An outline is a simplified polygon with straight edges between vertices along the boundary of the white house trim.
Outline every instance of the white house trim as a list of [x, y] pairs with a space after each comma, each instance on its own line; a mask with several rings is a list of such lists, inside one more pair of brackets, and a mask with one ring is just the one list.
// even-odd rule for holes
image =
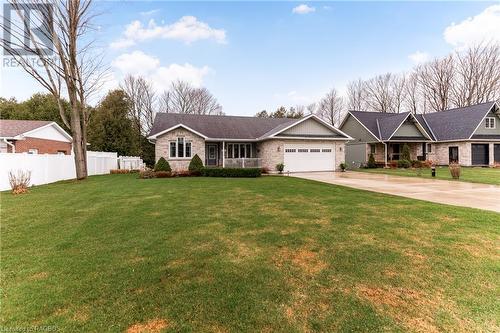
[[[390, 137], [386, 140], [383, 141], [390, 141], [391, 139], [394, 135], [400, 128], [404, 123], [410, 116], [416, 121], [418, 125], [417, 127], [424, 136], [426, 136], [428, 140], [434, 141], [424, 129], [415, 117], [410, 113], [403, 119], [403, 120], [399, 125], [393, 132]], [[423, 131], [424, 133], [421, 132]]]
[[192, 132], [205, 139], [206, 141], [208, 138], [208, 137], [197, 131], [181, 123], [179, 124], [178, 124], [169, 128], [159, 132], [147, 138], [149, 140], [155, 140], [159, 136], [169, 132], [180, 127], [182, 127], [187, 130]]
[[65, 137], [71, 142], [72, 141], [72, 137], [61, 127], [55, 122], [51, 122], [51, 123], [36, 128], [18, 135], [14, 138], [12, 139], [20, 140], [25, 138], [23, 137], [29, 137], [29, 135], [47, 127], [53, 126], [55, 128]]
[[272, 138], [276, 138], [276, 134], [277, 135], [309, 119], [313, 119], [317, 121], [328, 128], [332, 131], [336, 132], [336, 133], [344, 136], [346, 137], [341, 139], [344, 140], [354, 140], [354, 139], [345, 133], [338, 129], [332, 126], [320, 118], [313, 114], [311, 114], [299, 120], [280, 130], [273, 134], [266, 137], [262, 137], [261, 139]]
[[383, 142], [371, 131], [355, 116], [349, 111], [348, 110], [348, 114], [344, 119], [340, 126], [341, 128], [347, 119], [349, 115], [351, 116], [365, 129], [378, 141], [376, 142]]
[[474, 130], [471, 134], [468, 139], [471, 139], [472, 137], [481, 125], [490, 112], [494, 107], [495, 107], [499, 108], [496, 102], [492, 104], [492, 105], [485, 114], [484, 116]]

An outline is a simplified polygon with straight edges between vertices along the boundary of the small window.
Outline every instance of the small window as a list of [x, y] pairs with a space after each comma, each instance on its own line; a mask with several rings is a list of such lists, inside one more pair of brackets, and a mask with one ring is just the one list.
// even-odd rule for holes
[[176, 157], [176, 153], [177, 149], [176, 150], [177, 145], [175, 141], [171, 141], [173, 142], [170, 142], [170, 158], [174, 158]]
[[186, 142], [185, 145], [185, 157], [191, 157], [191, 142]]
[[427, 151], [428, 153], [432, 153], [432, 144], [429, 143], [427, 146]]
[[300, 153], [306, 153], [310, 150], [306, 149], [298, 149], [297, 151]]
[[38, 149], [32, 148], [34, 149], [29, 149], [28, 152], [28, 154], [38, 154]]
[[486, 118], [485, 127], [488, 129], [494, 129], [496, 128], [495, 119], [494, 117], [488, 117]]
[[296, 151], [296, 149], [287, 148], [286, 150], [285, 148], [285, 152], [290, 153], [295, 153]]
[[322, 149], [323, 154], [324, 153], [328, 153], [332, 152], [332, 149]]
[[372, 154], [376, 154], [376, 146], [375, 144], [371, 144], [370, 147], [370, 153]]
[[321, 149], [310, 149], [311, 154], [312, 153], [316, 153], [321, 152]]

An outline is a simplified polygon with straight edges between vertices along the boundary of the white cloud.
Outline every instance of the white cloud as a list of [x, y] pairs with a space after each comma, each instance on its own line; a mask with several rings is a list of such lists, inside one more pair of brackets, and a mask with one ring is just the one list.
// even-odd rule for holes
[[417, 51], [414, 53], [409, 55], [408, 57], [413, 63], [418, 65], [419, 64], [426, 62], [430, 59], [430, 55], [428, 53], [419, 51]]
[[152, 18], [145, 27], [141, 22], [137, 20], [131, 22], [126, 28], [123, 34], [123, 37], [109, 45], [114, 48], [128, 47], [133, 45], [137, 42], [155, 39], [171, 39], [180, 40], [187, 44], [200, 40], [212, 39], [221, 44], [226, 44], [226, 34], [225, 30], [212, 28], [206, 23], [199, 21], [195, 16], [183, 16], [175, 23], [168, 25], [158, 25]]
[[292, 105], [300, 104], [307, 105], [314, 102], [318, 100], [318, 96], [310, 96], [298, 93], [297, 91], [293, 90], [286, 93], [275, 93], [273, 97], [277, 100], [278, 100], [281, 105]]
[[159, 91], [167, 89], [173, 81], [180, 80], [186, 81], [197, 87], [201, 86], [205, 76], [213, 72], [208, 66], [196, 67], [188, 63], [182, 64], [178, 64], [174, 63], [167, 66], [161, 66], [158, 58], [148, 55], [141, 51], [133, 51], [135, 52], [119, 55], [112, 63], [112, 67], [119, 72], [118, 76], [122, 78], [128, 74], [135, 75], [140, 75], [152, 82], [153, 86]]
[[493, 41], [500, 42], [500, 5], [492, 5], [476, 16], [470, 17], [459, 23], [453, 23], [444, 30], [444, 37], [447, 42], [456, 47], [461, 48], [465, 47], [486, 41], [486, 42]]
[[292, 11], [293, 13], [298, 14], [307, 14], [311, 12], [315, 12], [316, 9], [305, 4], [302, 4], [298, 6], [293, 8]]
[[155, 14], [159, 12], [161, 10], [157, 9], [152, 9], [154, 10], [140, 12], [140, 15], [143, 16], [150, 16]]

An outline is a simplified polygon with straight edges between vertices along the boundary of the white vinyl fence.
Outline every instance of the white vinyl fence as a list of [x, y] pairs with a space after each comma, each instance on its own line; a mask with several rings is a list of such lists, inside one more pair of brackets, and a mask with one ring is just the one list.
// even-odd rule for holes
[[131, 170], [132, 169], [138, 169], [143, 170], [144, 166], [143, 160], [139, 157], [135, 156], [120, 156], [118, 159], [118, 164], [120, 169], [127, 169]]
[[[72, 179], [76, 178], [74, 155], [38, 154], [16, 153], [0, 153], [0, 190], [7, 190], [11, 188], [8, 179], [9, 170], [17, 173], [18, 170], [31, 171], [31, 185], [37, 185], [46, 184], [62, 180]], [[117, 153], [87, 151], [87, 158], [88, 175], [108, 174], [111, 169], [117, 169]]]

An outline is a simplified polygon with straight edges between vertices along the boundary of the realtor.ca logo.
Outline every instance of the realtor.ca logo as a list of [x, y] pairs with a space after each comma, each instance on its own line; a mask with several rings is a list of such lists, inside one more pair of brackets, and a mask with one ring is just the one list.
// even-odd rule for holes
[[3, 67], [17, 67], [18, 62], [15, 58], [22, 57], [23, 61], [38, 62], [41, 57], [45, 58], [53, 56], [53, 44], [52, 40], [53, 26], [53, 14], [54, 4], [49, 3], [17, 2], [3, 4], [3, 8], [2, 18], [0, 23], [2, 27], [2, 35], [1, 43], [3, 51]]

